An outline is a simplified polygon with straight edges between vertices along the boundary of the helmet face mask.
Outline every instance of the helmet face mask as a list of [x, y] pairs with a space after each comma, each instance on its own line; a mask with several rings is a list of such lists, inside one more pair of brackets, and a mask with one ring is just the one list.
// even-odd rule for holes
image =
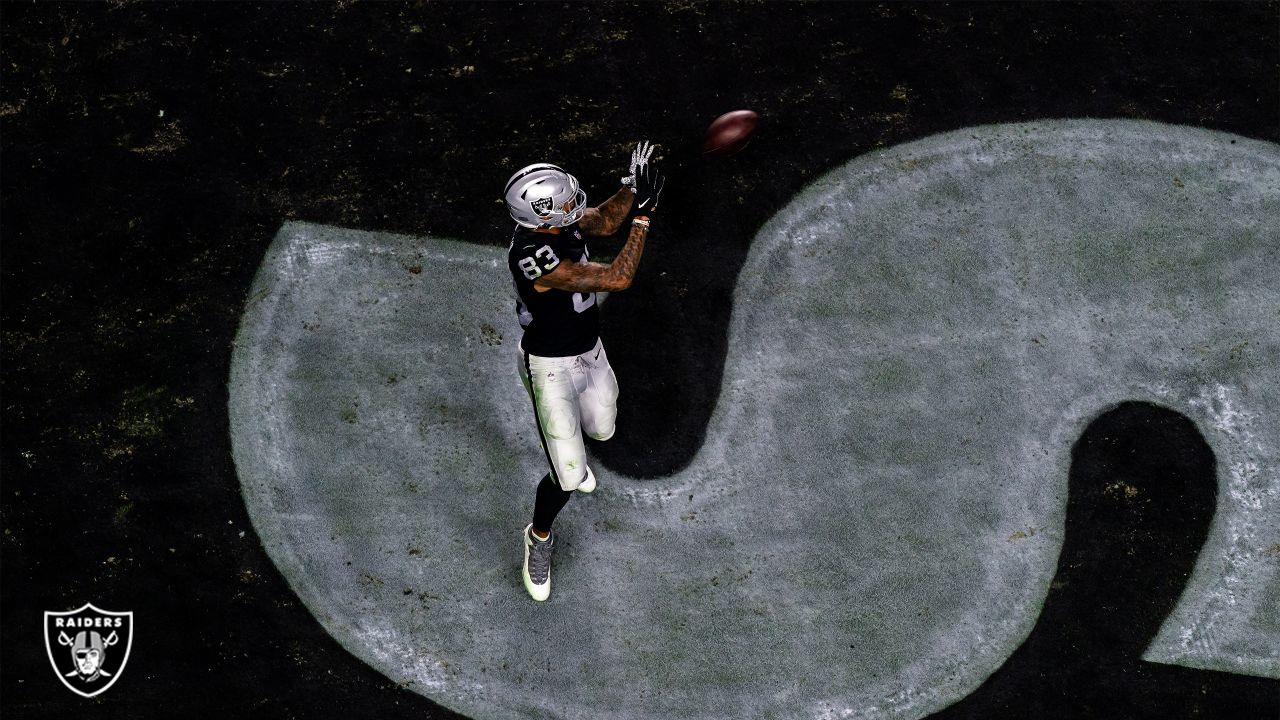
[[577, 179], [559, 167], [548, 163], [537, 163], [525, 167], [513, 174], [506, 186], [504, 197], [510, 215], [519, 225], [530, 228], [543, 228], [566, 227], [579, 221], [587, 208], [585, 192], [580, 189]]

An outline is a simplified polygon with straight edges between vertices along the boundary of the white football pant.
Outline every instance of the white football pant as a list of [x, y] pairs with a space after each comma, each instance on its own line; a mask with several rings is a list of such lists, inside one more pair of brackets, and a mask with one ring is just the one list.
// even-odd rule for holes
[[607, 440], [614, 435], [617, 410], [618, 384], [600, 340], [593, 349], [580, 355], [565, 357], [540, 357], [522, 352], [519, 361], [519, 374], [535, 405], [539, 434], [550, 463], [554, 479], [564, 491], [574, 491], [586, 476], [586, 456], [583, 433], [597, 440]]

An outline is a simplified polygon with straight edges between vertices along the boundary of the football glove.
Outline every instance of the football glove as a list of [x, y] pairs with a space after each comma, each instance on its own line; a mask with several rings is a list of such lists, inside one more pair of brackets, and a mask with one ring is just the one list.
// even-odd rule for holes
[[653, 165], [647, 163], [637, 168], [636, 181], [636, 201], [633, 207], [635, 215], [646, 215], [652, 217], [656, 210], [660, 194], [666, 181]]
[[636, 148], [632, 151], [629, 166], [629, 175], [620, 179], [622, 184], [630, 188], [634, 194], [637, 192], [637, 173], [639, 169], [647, 167], [651, 156], [656, 146], [647, 141], [642, 141], [637, 143]]

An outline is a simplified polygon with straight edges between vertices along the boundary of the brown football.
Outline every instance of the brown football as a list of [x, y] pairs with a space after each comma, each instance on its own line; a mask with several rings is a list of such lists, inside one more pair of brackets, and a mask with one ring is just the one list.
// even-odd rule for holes
[[751, 110], [743, 109], [730, 112], [720, 116], [711, 123], [706, 132], [703, 144], [703, 155], [727, 156], [737, 153], [747, 145], [756, 127], [758, 118], [757, 113]]

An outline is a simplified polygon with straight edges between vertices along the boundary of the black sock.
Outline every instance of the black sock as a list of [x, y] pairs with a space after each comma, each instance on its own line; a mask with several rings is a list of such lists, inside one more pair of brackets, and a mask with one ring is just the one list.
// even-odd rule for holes
[[549, 531], [556, 516], [573, 494], [573, 491], [564, 491], [553, 481], [550, 472], [542, 478], [537, 487], [533, 525], [536, 529]]

